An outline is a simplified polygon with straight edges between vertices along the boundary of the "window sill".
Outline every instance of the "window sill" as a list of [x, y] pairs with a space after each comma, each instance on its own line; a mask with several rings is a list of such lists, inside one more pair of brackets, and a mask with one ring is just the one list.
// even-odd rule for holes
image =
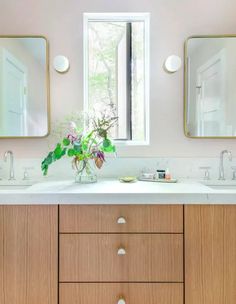
[[128, 146], [149, 146], [150, 144], [150, 142], [148, 140], [144, 141], [136, 141], [126, 140], [128, 141], [122, 140], [124, 141], [120, 140], [114, 140], [115, 145], [119, 147]]

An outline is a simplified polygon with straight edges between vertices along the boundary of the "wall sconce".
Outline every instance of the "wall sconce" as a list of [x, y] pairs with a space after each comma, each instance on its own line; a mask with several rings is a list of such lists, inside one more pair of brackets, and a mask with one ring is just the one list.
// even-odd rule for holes
[[164, 65], [164, 69], [168, 72], [170, 73], [174, 73], [178, 71], [181, 67], [182, 63], [182, 61], [180, 57], [176, 55], [170, 55], [165, 61]]
[[53, 61], [53, 65], [55, 70], [59, 73], [65, 73], [69, 70], [70, 66], [68, 58], [62, 55], [59, 55], [55, 57]]

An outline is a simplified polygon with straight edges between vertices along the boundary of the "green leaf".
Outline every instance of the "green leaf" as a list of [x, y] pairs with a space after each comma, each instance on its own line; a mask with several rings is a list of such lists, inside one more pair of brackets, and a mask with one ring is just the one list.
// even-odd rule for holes
[[86, 139], [90, 139], [94, 132], [94, 130], [90, 132], [86, 137]]
[[43, 165], [45, 166], [42, 166], [43, 175], [46, 176], [48, 172], [48, 165]]
[[63, 145], [66, 146], [70, 145], [70, 140], [68, 138], [64, 138], [63, 141]]
[[57, 145], [54, 151], [53, 152], [54, 156], [53, 154], [53, 161], [55, 161], [59, 159], [66, 154], [67, 148], [63, 148], [62, 150], [61, 144], [57, 144]]
[[49, 152], [46, 158], [42, 161], [41, 166], [41, 170], [42, 170], [44, 175], [47, 175], [49, 165], [53, 162], [53, 152]]
[[64, 148], [61, 154], [60, 158], [64, 156], [66, 154], [67, 148]]
[[67, 153], [68, 156], [71, 157], [72, 157], [76, 154], [74, 149], [69, 149]]
[[82, 143], [82, 148], [85, 152], [88, 148], [88, 147], [87, 143]]
[[103, 142], [103, 147], [106, 148], [110, 147], [111, 145], [111, 141], [108, 139], [104, 139]]
[[111, 146], [107, 147], [103, 147], [103, 151], [106, 152], [110, 153], [113, 152], [113, 147]]
[[55, 158], [58, 159], [61, 157], [62, 152], [62, 148], [60, 143], [58, 143], [54, 151]]
[[113, 151], [113, 146], [108, 146], [110, 147], [103, 147], [99, 148], [102, 149], [100, 150], [107, 153], [111, 153], [115, 151]]
[[53, 159], [52, 158], [53, 152], [50, 152], [47, 156], [42, 162], [42, 166], [45, 165], [50, 165], [52, 163]]

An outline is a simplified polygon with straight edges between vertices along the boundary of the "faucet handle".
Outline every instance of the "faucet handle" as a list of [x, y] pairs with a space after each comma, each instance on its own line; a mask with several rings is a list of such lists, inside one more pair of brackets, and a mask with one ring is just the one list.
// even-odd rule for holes
[[202, 166], [198, 168], [201, 170], [205, 170], [204, 175], [204, 180], [210, 180], [210, 171], [211, 167], [209, 166]]
[[232, 180], [236, 180], [236, 166], [232, 166], [231, 168], [233, 173], [232, 178]]
[[31, 170], [35, 169], [33, 168], [35, 167], [24, 167], [23, 170], [24, 168], [23, 179], [24, 180], [30, 180], [30, 176], [28, 171]]

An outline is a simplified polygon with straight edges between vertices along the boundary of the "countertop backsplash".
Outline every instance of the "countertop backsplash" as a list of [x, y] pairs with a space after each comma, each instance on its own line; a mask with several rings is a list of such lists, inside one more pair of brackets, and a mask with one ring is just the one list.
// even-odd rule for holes
[[[199, 168], [201, 167], [207, 166], [211, 167], [210, 172], [210, 179], [214, 180], [218, 179], [219, 165], [219, 158], [132, 158], [108, 157], [105, 163], [101, 170], [96, 170], [98, 177], [109, 177], [134, 176], [138, 176], [142, 172], [154, 172], [158, 169], [164, 169], [169, 168], [172, 178], [178, 178], [203, 179], [205, 171]], [[37, 181], [44, 179], [74, 179], [75, 172], [72, 168], [72, 164], [69, 159], [64, 159], [59, 162], [52, 164], [49, 170], [47, 177], [43, 177], [40, 167], [42, 160], [37, 158], [27, 159], [19, 158], [15, 157], [14, 161], [15, 175], [17, 180], [22, 180], [24, 175], [25, 167], [28, 171], [30, 179]], [[0, 178], [7, 180], [9, 175], [9, 162], [5, 163], [1, 159], [0, 164]], [[226, 179], [232, 179], [232, 171], [231, 167], [236, 164], [236, 159], [230, 162], [226, 159], [224, 163]]]

